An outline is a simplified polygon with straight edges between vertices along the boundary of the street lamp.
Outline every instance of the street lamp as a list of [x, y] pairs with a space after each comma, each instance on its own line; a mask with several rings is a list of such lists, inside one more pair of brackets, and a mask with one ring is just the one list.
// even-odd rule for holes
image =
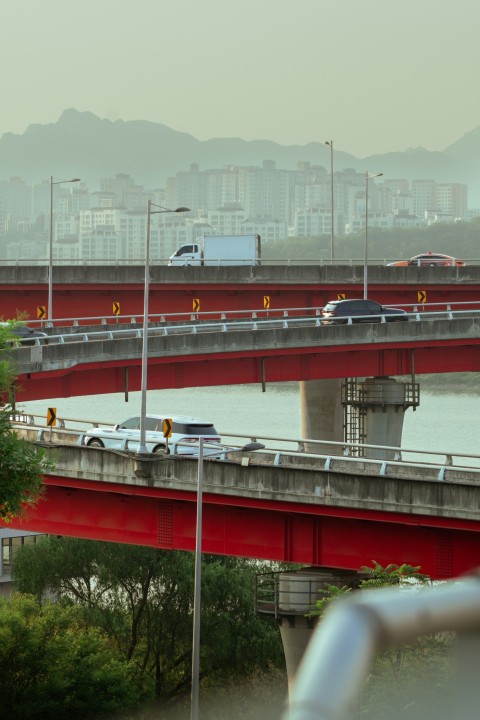
[[330, 250], [331, 260], [333, 263], [334, 255], [334, 187], [333, 164], [333, 139], [324, 143], [330, 147], [330, 159], [331, 181], [331, 245]]
[[[198, 720], [199, 708], [200, 632], [201, 586], [202, 527], [202, 510], [203, 476], [204, 438], [199, 437], [197, 497], [196, 536], [195, 559], [194, 592], [193, 619], [192, 664], [191, 697], [191, 720]], [[214, 458], [234, 452], [251, 452], [264, 449], [265, 445], [255, 442], [251, 442], [240, 448], [223, 449], [217, 453], [213, 453]], [[209, 452], [209, 458], [213, 454]]]
[[[186, 207], [179, 207], [175, 209], [168, 209], [154, 203], [149, 198], [147, 210], [146, 246], [145, 263], [144, 300], [143, 331], [142, 358], [141, 385], [140, 439], [136, 455], [147, 453], [146, 442], [146, 414], [147, 392], [147, 373], [148, 351], [148, 315], [149, 287], [150, 273], [149, 275], [150, 255], [150, 219], [152, 214], [177, 213], [188, 212], [190, 209]], [[152, 210], [152, 206], [160, 209]]]
[[364, 291], [363, 295], [364, 299], [367, 299], [368, 291], [368, 256], [367, 258], [368, 250], [368, 180], [379, 177], [383, 175], [383, 173], [369, 174], [368, 171], [365, 171], [365, 227], [364, 250]]
[[66, 183], [75, 183], [80, 182], [80, 178], [75, 178], [64, 180], [54, 180], [53, 175], [50, 178], [50, 223], [49, 246], [49, 262], [48, 285], [48, 319], [50, 323], [53, 319], [52, 301], [53, 299], [53, 213], [53, 186]]

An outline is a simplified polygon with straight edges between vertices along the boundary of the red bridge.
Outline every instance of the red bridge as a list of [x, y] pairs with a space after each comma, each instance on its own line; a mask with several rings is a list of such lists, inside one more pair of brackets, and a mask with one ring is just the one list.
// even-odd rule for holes
[[[455, 478], [419, 478], [338, 472], [317, 462], [316, 468], [260, 467], [213, 463], [215, 476], [205, 492], [204, 551], [352, 569], [372, 563], [408, 562], [439, 578], [454, 576], [478, 564], [480, 545], [477, 477]], [[192, 335], [194, 341], [187, 343], [184, 335], [153, 337], [149, 345], [149, 388], [379, 375], [480, 370], [480, 336], [477, 319], [444, 319], [354, 327], [269, 329], [260, 335], [234, 332]], [[147, 478], [141, 468], [116, 467], [109, 477], [111, 454], [84, 448], [69, 448], [70, 455], [46, 481], [46, 498], [14, 526], [35, 531], [190, 550], [194, 548], [196, 460], [157, 460], [155, 475]], [[152, 268], [150, 313], [208, 312], [268, 310], [274, 318], [276, 309], [320, 307], [336, 296], [362, 297], [362, 267], [159, 268]], [[23, 380], [18, 399], [119, 391], [139, 388], [141, 339], [132, 337], [129, 348], [120, 342], [86, 343], [42, 348], [43, 358], [35, 360], [36, 347], [16, 350]], [[141, 318], [143, 311], [143, 268], [55, 268], [54, 317], [105, 317], [114, 324], [113, 303], [122, 316]], [[369, 295], [385, 304], [412, 304], [464, 302], [466, 309], [479, 299], [480, 268], [372, 268]], [[0, 269], [0, 288], [5, 318], [19, 309], [36, 318], [37, 309], [46, 305], [46, 270], [42, 268]], [[258, 476], [258, 486], [252, 490], [254, 475]], [[65, 450], [56, 448], [56, 461]]]
[[[327, 378], [416, 374], [438, 372], [480, 371], [480, 357], [478, 327], [468, 322], [446, 322], [426, 327], [422, 319], [421, 329], [415, 322], [401, 328], [392, 323], [365, 327], [334, 328], [269, 330], [262, 333], [224, 333], [220, 328], [215, 337], [199, 333], [187, 340], [178, 336], [155, 337], [149, 341], [149, 388], [173, 388], [208, 385], [276, 382]], [[291, 317], [300, 316], [306, 307], [321, 306], [334, 295], [362, 296], [362, 268], [339, 267], [184, 268], [152, 268], [150, 315], [184, 312], [187, 316], [208, 313], [210, 318], [219, 318], [222, 312], [239, 310], [239, 317], [267, 311], [269, 319], [283, 317], [285, 307]], [[75, 346], [45, 347], [35, 362], [28, 348], [17, 351], [21, 379], [17, 399], [22, 400], [137, 390], [140, 386], [141, 338], [127, 342], [79, 343]], [[59, 284], [55, 286], [55, 314], [75, 311], [85, 325], [91, 323], [87, 316], [108, 310], [105, 320], [119, 328], [121, 319], [110, 314], [114, 304], [125, 318], [136, 321], [130, 327], [141, 327], [144, 287], [140, 268], [88, 268], [56, 269]], [[472, 308], [480, 296], [480, 267], [440, 268], [402, 268], [372, 267], [370, 294], [385, 303], [415, 305], [421, 314], [431, 306]], [[36, 310], [46, 288], [32, 281], [42, 273], [43, 268], [18, 269], [17, 282], [0, 285], [5, 307]], [[71, 284], [61, 280], [67, 274], [73, 275]]]
[[[259, 267], [176, 267], [154, 266], [150, 267], [150, 293], [149, 308], [151, 314], [232, 311], [289, 308], [323, 307], [329, 300], [341, 295], [348, 297], [363, 297], [363, 266], [273, 266], [263, 265]], [[117, 307], [120, 315], [126, 318], [143, 316], [145, 268], [138, 266], [115, 266], [75, 265], [53, 267], [53, 318], [108, 317], [115, 323], [113, 305]], [[449, 268], [373, 266], [369, 268], [369, 297], [385, 304], [419, 304], [480, 301], [480, 266]], [[17, 311], [25, 312], [30, 320], [36, 320], [38, 309], [47, 307], [48, 267], [0, 267], [0, 305], [4, 319], [14, 317]]]
[[[375, 560], [384, 566], [391, 562], [421, 565], [423, 571], [438, 579], [455, 576], [477, 565], [480, 549], [479, 497], [478, 472], [447, 467], [442, 481], [438, 477], [438, 469], [392, 466], [381, 476], [382, 463], [365, 460], [348, 461], [333, 457], [327, 467], [326, 459], [284, 458], [284, 464], [274, 465], [272, 455], [257, 452], [249, 458], [248, 464], [204, 460], [203, 549], [209, 553], [244, 556], [355, 570]], [[52, 448], [57, 466], [56, 474], [46, 477], [46, 496], [20, 521], [15, 519], [15, 528], [40, 532], [172, 549], [191, 550], [195, 549], [197, 460], [188, 458], [141, 461], [130, 455], [74, 446]]]

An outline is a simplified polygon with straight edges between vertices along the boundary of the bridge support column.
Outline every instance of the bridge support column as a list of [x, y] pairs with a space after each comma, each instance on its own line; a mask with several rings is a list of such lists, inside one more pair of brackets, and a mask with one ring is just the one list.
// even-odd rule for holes
[[267, 574], [257, 576], [256, 599], [256, 611], [260, 614], [274, 615], [279, 623], [285, 658], [289, 689], [291, 688], [299, 665], [318, 619], [306, 617], [313, 608], [316, 600], [321, 599], [323, 590], [327, 585], [346, 586], [356, 589], [364, 575], [354, 571], [310, 567], [301, 570]]
[[[418, 385], [404, 382], [388, 377], [373, 377], [357, 383], [357, 397], [351, 407], [358, 415], [356, 422], [361, 429], [359, 441], [371, 445], [382, 445], [397, 448], [401, 447], [402, 434], [405, 410], [409, 407], [418, 405]], [[380, 459], [394, 459], [393, 451], [379, 449], [367, 451], [369, 457]]]
[[[301, 434], [302, 438], [316, 440], [340, 442], [344, 442], [344, 412], [341, 402], [341, 379], [329, 379], [325, 380], [300, 381]], [[334, 446], [317, 445], [310, 443], [305, 447], [308, 452], [327, 454], [341, 454], [341, 450]]]

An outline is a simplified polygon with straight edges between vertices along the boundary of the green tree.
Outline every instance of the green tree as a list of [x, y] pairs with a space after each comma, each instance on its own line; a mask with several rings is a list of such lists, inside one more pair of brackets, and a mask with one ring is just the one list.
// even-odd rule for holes
[[[480, 217], [467, 222], [439, 223], [430, 226], [409, 229], [395, 228], [385, 230], [373, 227], [369, 228], [369, 262], [382, 262], [386, 260], [405, 259], [430, 250], [451, 255], [466, 261], [478, 258], [478, 240], [480, 228]], [[271, 258], [286, 258], [318, 262], [321, 258], [330, 259], [330, 239], [328, 235], [318, 237], [302, 238], [292, 238], [265, 244], [262, 248], [262, 257], [267, 260]], [[347, 235], [338, 235], [335, 239], [335, 259], [340, 260], [362, 260], [364, 252], [364, 231]]]
[[[9, 521], [12, 517], [20, 515], [26, 506], [36, 502], [41, 495], [43, 483], [43, 474], [51, 467], [51, 463], [47, 461], [43, 450], [20, 438], [12, 428], [10, 419], [12, 411], [11, 405], [0, 406], [0, 520]], [[9, 327], [0, 326], [0, 394], [8, 397], [14, 382], [14, 375], [9, 357], [9, 351], [19, 341], [11, 333]]]
[[142, 694], [132, 677], [131, 667], [111, 645], [101, 631], [86, 625], [78, 608], [49, 602], [41, 605], [31, 596], [17, 595], [8, 600], [0, 600], [0, 695], [2, 717], [18, 720], [71, 720], [95, 717], [137, 703]]
[[[192, 609], [194, 574], [194, 555], [190, 553], [55, 537], [50, 537], [17, 550], [14, 579], [20, 591], [32, 593], [40, 598], [49, 590], [61, 598], [81, 606], [88, 620], [104, 630], [111, 637], [126, 659], [134, 663], [138, 680], [146, 675], [154, 684], [156, 697], [164, 704], [173, 704], [189, 694], [191, 677]], [[254, 577], [260, 568], [256, 561], [204, 555], [202, 577], [201, 654], [201, 682], [203, 689], [225, 683], [230, 678], [251, 673], [270, 664], [283, 668], [283, 652], [278, 627], [257, 617], [254, 611]]]

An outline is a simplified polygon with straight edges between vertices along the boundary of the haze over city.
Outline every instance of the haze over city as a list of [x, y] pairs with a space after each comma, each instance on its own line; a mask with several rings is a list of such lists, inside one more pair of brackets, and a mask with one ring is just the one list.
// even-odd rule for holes
[[475, 91], [480, 54], [477, 36], [480, 10], [475, 0], [459, 0], [454, 4], [440, 4], [435, 0], [406, 0], [400, 5], [387, 0], [245, 0], [241, 4], [225, 0], [177, 0], [172, 4], [161, 0], [139, 0], [132, 4], [109, 0], [85, 0], [80, 4], [65, 0], [12, 0], [3, 5], [0, 53], [3, 70], [0, 80], [2, 107], [0, 133], [23, 133], [30, 124], [54, 123], [66, 108], [73, 107], [108, 119], [147, 120], [163, 124], [203, 140], [215, 137], [239, 137], [246, 140], [267, 139], [286, 145], [333, 140], [337, 148], [360, 157], [421, 146], [429, 150], [442, 150], [479, 125], [479, 99]]

